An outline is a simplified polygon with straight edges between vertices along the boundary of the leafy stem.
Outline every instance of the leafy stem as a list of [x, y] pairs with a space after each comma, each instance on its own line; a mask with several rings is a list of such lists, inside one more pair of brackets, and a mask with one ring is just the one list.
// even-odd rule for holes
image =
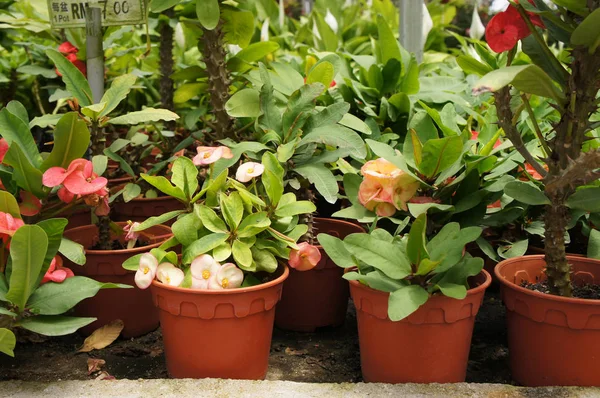
[[524, 105], [529, 115], [534, 127], [534, 129], [539, 141], [540, 142], [545, 153], [546, 157], [550, 155], [551, 151], [547, 144], [547, 143], [544, 137], [537, 121], [536, 117], [530, 104], [528, 98], [526, 94], [520, 94]]

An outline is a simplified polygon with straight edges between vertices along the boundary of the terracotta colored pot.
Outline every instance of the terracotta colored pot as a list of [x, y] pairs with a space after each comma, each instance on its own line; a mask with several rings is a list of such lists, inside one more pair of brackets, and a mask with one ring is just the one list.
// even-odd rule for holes
[[480, 274], [470, 280], [470, 286], [475, 286], [468, 290], [466, 299], [458, 300], [439, 295], [433, 296], [414, 313], [401, 321], [393, 322], [387, 316], [389, 294], [368, 287], [356, 281], [350, 281], [350, 291], [357, 310], [357, 317], [362, 374], [365, 381], [370, 382], [401, 383], [411, 382], [420, 383], [445, 383], [464, 382], [475, 317], [483, 300], [485, 290], [491, 283], [491, 275], [484, 270]]
[[122, 332], [123, 337], [137, 337], [155, 330], [159, 324], [158, 315], [152, 303], [150, 291], [136, 288], [134, 278], [135, 273], [122, 268], [122, 263], [133, 255], [146, 252], [158, 246], [172, 235], [170, 228], [160, 225], [148, 229], [146, 235], [151, 244], [147, 246], [131, 249], [103, 251], [99, 250], [88, 250], [98, 241], [98, 231], [96, 225], [89, 225], [65, 231], [64, 236], [83, 245], [86, 253], [86, 263], [83, 267], [72, 263], [65, 258], [65, 266], [69, 267], [77, 275], [89, 277], [101, 282], [109, 282], [127, 284], [135, 287], [128, 289], [110, 289], [100, 290], [96, 296], [84, 300], [75, 307], [75, 313], [79, 316], [99, 318], [95, 322], [81, 329], [82, 334], [88, 335], [98, 328], [116, 319], [120, 319], [124, 321], [125, 326]]
[[107, 185], [108, 188], [114, 191], [119, 191], [115, 188], [119, 187], [121, 188], [128, 183], [133, 181], [133, 177], [132, 177], [128, 175], [128, 176], [117, 178], [109, 179]]
[[[322, 258], [318, 265], [310, 271], [298, 271], [291, 268], [289, 277], [285, 282], [281, 300], [276, 307], [275, 325], [280, 329], [305, 332], [315, 331], [318, 327], [335, 326], [340, 326], [344, 323], [347, 310], [349, 294], [348, 283], [342, 278], [344, 270], [331, 261], [321, 247], [317, 246], [321, 252]], [[316, 233], [326, 233], [344, 239], [348, 234], [365, 232], [362, 227], [346, 221], [323, 218], [315, 218]]]
[[91, 212], [90, 208], [80, 208], [74, 211], [69, 211], [62, 213], [57, 216], [58, 217], [66, 218], [69, 221], [65, 229], [66, 230], [76, 228], [82, 226], [90, 225], [92, 218]]
[[283, 284], [289, 273], [287, 267], [281, 265], [277, 279], [264, 284], [247, 288], [224, 290], [196, 290], [173, 287], [154, 281], [150, 288], [154, 303], [159, 309], [160, 319], [168, 373], [175, 378], [201, 378], [262, 379], [266, 376], [272, 335], [275, 307], [280, 298]]
[[[144, 198], [134, 199], [127, 203], [123, 202], [114, 203], [113, 207], [113, 215], [111, 216], [114, 220], [121, 221], [135, 221], [140, 222], [144, 221], [150, 217], [162, 215], [162, 214], [176, 210], [182, 210], [186, 207], [178, 200], [168, 196], [163, 197], [153, 198]], [[174, 220], [172, 220], [171, 225]]]
[[[600, 356], [600, 300], [591, 300], [561, 297], [532, 291], [519, 286], [523, 282], [535, 282], [545, 279], [544, 269], [546, 265], [542, 255], [518, 257], [503, 261], [497, 265], [495, 272], [501, 284], [501, 296], [507, 308], [507, 320], [511, 370], [513, 379], [520, 384], [527, 386], [600, 386], [600, 372], [597, 367]], [[566, 256], [573, 269], [573, 284], [600, 284], [600, 261], [581, 257]]]
[[[540, 247], [529, 245], [527, 254], [530, 255], [538, 255], [545, 254], [545, 249]], [[573, 253], [568, 253], [567, 251], [567, 256], [580, 257], [586, 257], [585, 255]]]

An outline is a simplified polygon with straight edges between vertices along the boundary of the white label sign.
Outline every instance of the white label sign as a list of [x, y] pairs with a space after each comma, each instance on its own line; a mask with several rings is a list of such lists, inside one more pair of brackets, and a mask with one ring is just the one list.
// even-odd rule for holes
[[56, 29], [82, 27], [86, 27], [86, 8], [89, 6], [99, 6], [102, 10], [102, 26], [131, 25], [141, 24], [146, 22], [144, 4], [144, 0], [101, 0], [93, 2], [77, 0], [47, 0], [51, 23], [52, 27]]

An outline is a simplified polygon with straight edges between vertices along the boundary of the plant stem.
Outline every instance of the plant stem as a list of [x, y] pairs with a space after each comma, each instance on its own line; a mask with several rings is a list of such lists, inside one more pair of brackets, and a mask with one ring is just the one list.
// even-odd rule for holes
[[538, 123], [532, 108], [526, 95], [527, 94], [520, 94], [523, 101], [524, 106], [527, 111], [534, 126], [534, 129], [539, 141], [543, 148], [546, 157], [550, 155], [551, 151], [546, 142]]
[[[97, 225], [99, 238], [99, 250], [112, 250], [112, 245], [110, 233], [110, 223], [111, 221], [109, 216], [99, 216]], [[105, 141], [103, 131], [99, 126], [98, 121], [92, 121], [91, 128], [91, 132], [92, 148], [91, 146], [92, 156], [103, 154], [105, 147]]]
[[545, 225], [545, 259], [547, 266], [546, 271], [550, 292], [564, 297], [570, 297], [572, 294], [572, 288], [570, 274], [570, 266], [567, 261], [564, 236], [566, 232], [570, 215], [569, 210], [565, 205], [563, 197], [551, 198], [552, 204], [546, 206], [544, 219]]
[[159, 45], [160, 73], [160, 85], [161, 105], [163, 109], [174, 110], [174, 104], [173, 100], [174, 90], [174, 86], [173, 81], [170, 76], [173, 72], [174, 59], [173, 58], [173, 45], [174, 31], [169, 22], [174, 15], [173, 9], [172, 8], [163, 12], [160, 19], [160, 25], [159, 29], [160, 39]]

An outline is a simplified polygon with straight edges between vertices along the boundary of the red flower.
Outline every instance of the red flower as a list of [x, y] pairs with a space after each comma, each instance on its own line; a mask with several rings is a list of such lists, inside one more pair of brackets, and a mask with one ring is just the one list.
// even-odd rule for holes
[[[526, 23], [520, 15], [518, 11], [514, 6], [510, 5], [506, 11], [497, 14], [491, 19], [486, 29], [486, 39], [491, 49], [498, 53], [510, 50], [516, 45], [518, 41], [523, 39], [530, 35], [530, 31]], [[528, 13], [529, 18], [534, 25], [544, 28], [546, 28], [539, 16], [533, 13]], [[528, 1], [533, 4], [533, 0]]]
[[65, 55], [70, 54], [74, 54], [78, 52], [78, 48], [73, 45], [69, 42], [65, 41], [58, 47], [58, 51]]
[[[528, 163], [525, 163], [525, 172], [530, 175], [533, 179], [538, 180], [543, 180], [543, 176], [539, 173], [536, 170], [533, 166]], [[523, 181], [529, 181], [529, 178], [526, 176], [521, 176], [519, 179]], [[544, 170], [548, 170], [548, 166], [547, 165], [543, 165]], [[519, 171], [523, 171], [523, 167], [519, 167]]]
[[50, 281], [57, 283], [62, 283], [66, 279], [74, 276], [73, 271], [66, 267], [62, 266], [63, 262], [61, 257], [55, 256], [52, 261], [48, 269], [40, 283], [41, 285]]
[[1, 140], [0, 138], [0, 162], [1, 164], [4, 158], [9, 149], [9, 145], [6, 139], [2, 138]]
[[[87, 73], [86, 63], [82, 61], [77, 58], [77, 54], [79, 50], [69, 42], [63, 42], [58, 49], [75, 67], [79, 69], [85, 77]], [[58, 76], [63, 76], [56, 68], [56, 72]]]
[[498, 201], [492, 203], [488, 205], [487, 204], [487, 208], [491, 209], [496, 208], [501, 208], [501, 202], [500, 200], [496, 200]]

